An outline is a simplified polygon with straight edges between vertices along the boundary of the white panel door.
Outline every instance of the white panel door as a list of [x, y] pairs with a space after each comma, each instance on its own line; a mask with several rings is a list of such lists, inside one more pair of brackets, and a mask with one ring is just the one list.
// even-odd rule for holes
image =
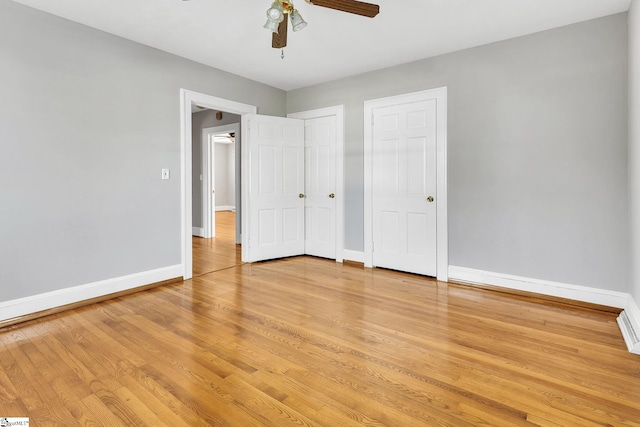
[[333, 259], [336, 259], [336, 172], [335, 168], [336, 144], [336, 116], [325, 117], [305, 120], [305, 253], [310, 255]]
[[249, 162], [250, 170], [249, 252], [249, 261], [253, 262], [263, 260], [304, 254], [304, 122], [300, 120], [258, 115], [248, 115], [250, 157]]
[[373, 266], [382, 267], [431, 276], [436, 276], [436, 203], [436, 167], [437, 163], [436, 126], [436, 100], [421, 101], [373, 109], [373, 129], [372, 164], [373, 180], [372, 184], [373, 224]]

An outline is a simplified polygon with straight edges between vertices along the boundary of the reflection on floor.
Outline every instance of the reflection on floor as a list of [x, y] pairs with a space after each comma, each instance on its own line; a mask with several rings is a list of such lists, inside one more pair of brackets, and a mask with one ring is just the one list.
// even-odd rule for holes
[[216, 214], [216, 238], [206, 239], [194, 236], [193, 239], [193, 276], [195, 277], [207, 273], [220, 270], [241, 264], [241, 246], [235, 244], [235, 212], [229, 211], [218, 211]]

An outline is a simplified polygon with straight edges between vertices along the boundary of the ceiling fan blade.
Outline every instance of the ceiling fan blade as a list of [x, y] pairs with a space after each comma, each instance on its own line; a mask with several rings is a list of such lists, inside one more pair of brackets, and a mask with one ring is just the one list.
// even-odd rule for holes
[[283, 21], [279, 25], [277, 33], [272, 33], [272, 48], [282, 48], [286, 47], [287, 43], [288, 21], [288, 14], [285, 14]]
[[315, 5], [359, 15], [372, 18], [376, 16], [379, 12], [379, 5], [357, 1], [358, 0], [307, 0], [308, 3]]

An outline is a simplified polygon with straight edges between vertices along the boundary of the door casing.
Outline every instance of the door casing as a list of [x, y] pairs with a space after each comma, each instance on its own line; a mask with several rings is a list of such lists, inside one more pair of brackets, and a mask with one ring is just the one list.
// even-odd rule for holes
[[196, 104], [211, 109], [241, 115], [241, 126], [242, 134], [246, 134], [246, 121], [242, 116], [246, 114], [253, 114], [257, 113], [257, 107], [185, 89], [180, 89], [180, 123], [181, 181], [181, 260], [183, 279], [188, 280], [193, 276], [192, 229], [192, 130], [191, 105]]

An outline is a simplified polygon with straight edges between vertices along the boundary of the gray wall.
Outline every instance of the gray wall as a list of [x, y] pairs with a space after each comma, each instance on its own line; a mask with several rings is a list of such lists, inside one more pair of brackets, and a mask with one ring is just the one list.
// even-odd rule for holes
[[[363, 100], [446, 86], [449, 90], [449, 222], [450, 264], [460, 266], [621, 291], [630, 291], [640, 301], [640, 272], [632, 268], [633, 286], [627, 287], [627, 215], [638, 218], [640, 195], [637, 166], [640, 161], [638, 131], [632, 122], [629, 163], [631, 167], [627, 178], [627, 14], [621, 14], [285, 93], [279, 90], [18, 5], [6, 0], [0, 0], [0, 46], [2, 94], [0, 103], [0, 302], [180, 263], [179, 88], [184, 88], [257, 106], [261, 114], [277, 115], [340, 104], [345, 104], [346, 249], [363, 250]], [[631, 117], [637, 116], [639, 68], [632, 65]], [[632, 221], [632, 260], [640, 246], [640, 223]], [[171, 168], [172, 180], [160, 181], [160, 169]], [[194, 192], [201, 171], [194, 166]], [[631, 203], [627, 206], [628, 177]], [[637, 29], [631, 39], [638, 43]]]
[[628, 158], [629, 172], [629, 192], [630, 256], [630, 291], [636, 303], [640, 303], [640, 265], [638, 261], [640, 257], [640, 4], [638, 0], [634, 0], [629, 11], [629, 105], [629, 154]]
[[235, 206], [235, 149], [234, 144], [219, 143], [215, 143], [215, 199], [216, 207]]
[[[221, 120], [216, 120], [216, 110], [205, 110], [192, 114], [192, 213], [193, 227], [203, 227], [202, 216], [202, 183], [199, 176], [203, 173], [202, 168], [202, 129], [237, 123], [239, 124], [241, 119], [240, 115], [223, 112], [223, 116]], [[237, 145], [240, 146], [241, 136], [240, 124], [238, 127], [238, 134], [236, 135]], [[269, 114], [261, 111], [260, 114]]]
[[372, 99], [440, 87], [448, 86], [449, 253], [451, 265], [619, 291], [627, 291], [627, 14], [612, 16], [475, 48], [289, 92], [287, 109], [289, 113], [340, 104], [345, 104], [346, 249], [363, 251], [363, 101]]
[[[55, 17], [6, 0], [0, 0], [0, 154], [0, 302], [172, 265], [180, 264], [180, 138], [179, 89], [184, 88], [256, 106], [263, 114], [282, 115], [286, 113], [286, 94], [282, 91]], [[165, 182], [160, 179], [161, 168], [171, 168], [171, 179]]]

